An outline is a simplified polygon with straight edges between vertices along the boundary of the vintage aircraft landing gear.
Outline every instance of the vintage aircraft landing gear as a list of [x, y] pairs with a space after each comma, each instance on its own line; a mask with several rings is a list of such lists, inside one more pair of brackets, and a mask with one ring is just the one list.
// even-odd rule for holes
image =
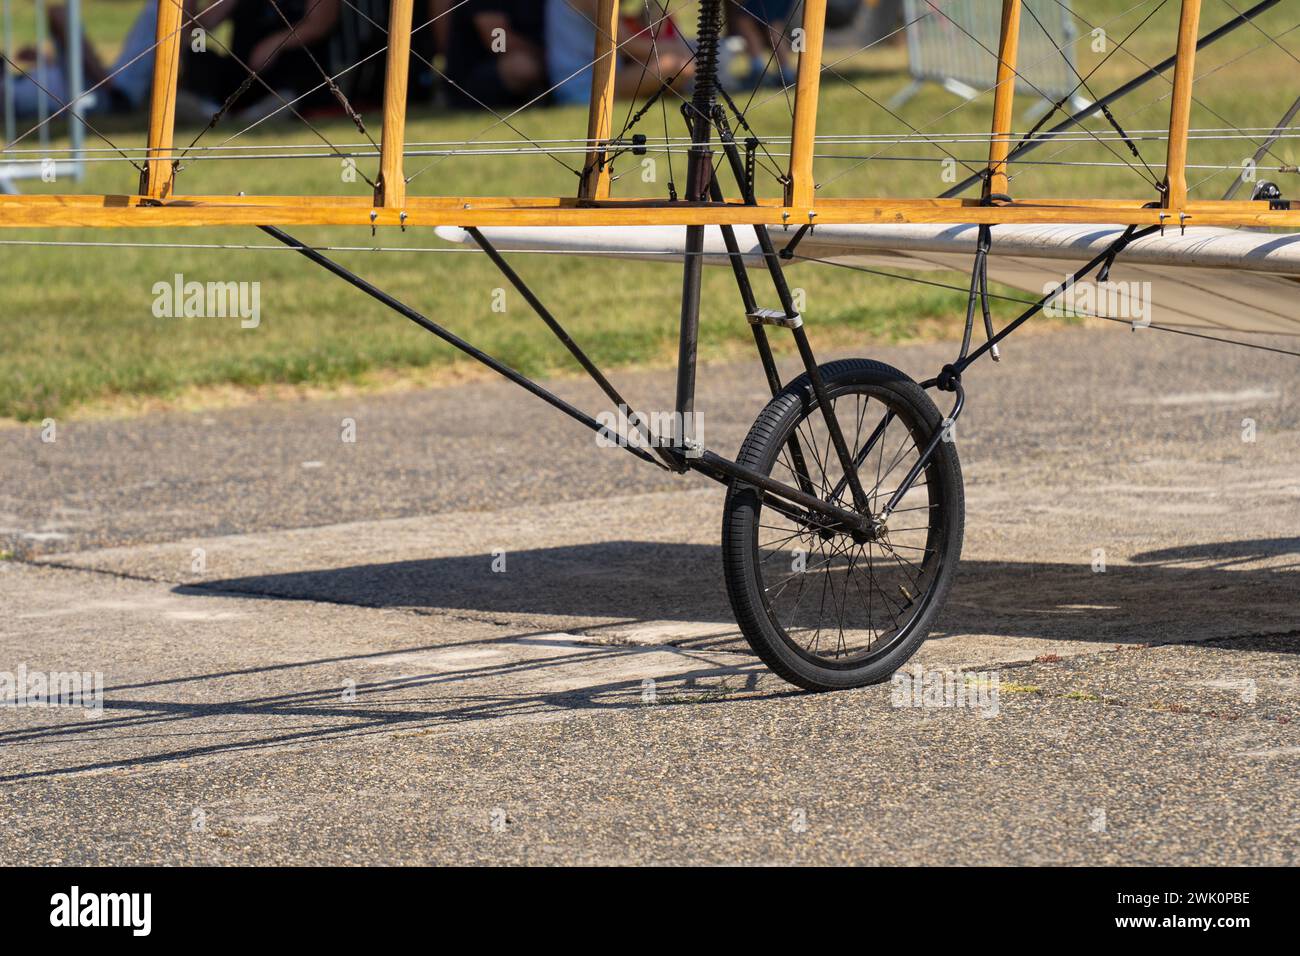
[[[819, 369], [833, 411], [842, 428], [872, 517], [870, 530], [852, 531], [815, 520], [743, 483], [733, 483], [726, 500], [723, 529], [725, 583], [738, 621], [751, 646], [774, 672], [798, 686], [815, 690], [840, 689], [884, 681], [920, 647], [945, 599], [960, 556], [964, 515], [962, 478], [955, 443], [941, 439], [909, 488], [903, 485], [946, 422], [927, 392], [900, 371], [878, 362], [856, 359], [828, 363]], [[762, 411], [742, 446], [737, 463], [849, 509], [854, 507], [853, 496], [807, 374], [791, 381]]]

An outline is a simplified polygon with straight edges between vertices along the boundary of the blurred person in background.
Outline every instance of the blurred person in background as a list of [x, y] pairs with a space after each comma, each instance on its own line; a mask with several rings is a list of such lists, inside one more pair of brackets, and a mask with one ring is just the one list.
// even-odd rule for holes
[[[105, 63], [82, 29], [83, 91], [91, 91], [81, 99], [85, 112], [129, 112], [143, 109], [147, 104], [152, 82], [153, 57], [151, 52], [156, 38], [157, 4], [146, 0], [123, 39], [118, 57], [110, 64]], [[22, 117], [32, 117], [41, 114], [41, 98], [45, 100], [43, 113], [52, 115], [67, 104], [70, 92], [66, 69], [69, 40], [67, 10], [62, 5], [47, 9], [47, 19], [53, 50], [47, 50], [43, 67], [38, 65], [37, 50], [32, 46], [18, 52], [15, 72], [0, 77], [0, 86], [11, 81], [15, 115]]]
[[[189, 53], [182, 79], [185, 90], [205, 101], [196, 111], [217, 110], [238, 93], [230, 107], [245, 122], [278, 113], [288, 114], [285, 103], [294, 101], [296, 110], [331, 97], [321, 72], [329, 57], [329, 41], [339, 21], [341, 0], [215, 0], [186, 0], [186, 14], [209, 35], [203, 51]], [[231, 25], [230, 41], [224, 44], [214, 41], [210, 35], [228, 21]], [[247, 82], [251, 70], [258, 78]]]
[[[620, 18], [618, 66], [615, 72], [617, 97], [626, 98], [651, 95], [666, 84], [680, 90], [688, 88], [693, 78], [692, 50], [670, 17], [656, 3], [649, 14], [643, 8], [637, 15]], [[590, 98], [598, 0], [545, 0], [546, 26], [546, 59], [554, 100], [561, 105], [586, 105]]]
[[525, 103], [546, 92], [546, 65], [544, 49], [544, 18], [541, 0], [469, 0], [457, 6], [452, 5], [446, 39], [446, 72], [450, 105], [460, 108], [511, 106]]
[[436, 51], [444, 54], [448, 51], [451, 32], [451, 13], [453, 9], [453, 0], [429, 0], [428, 13]]
[[795, 0], [738, 0], [727, 5], [730, 31], [742, 38], [751, 65], [746, 85], [752, 87], [762, 83], [768, 85], [788, 85], [793, 82], [795, 74], [795, 58], [791, 40], [791, 30], [797, 25], [789, 22]]

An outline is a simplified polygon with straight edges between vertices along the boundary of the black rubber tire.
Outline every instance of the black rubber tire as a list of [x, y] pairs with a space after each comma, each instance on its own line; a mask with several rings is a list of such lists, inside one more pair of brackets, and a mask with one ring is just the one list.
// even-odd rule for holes
[[[752, 648], [774, 673], [798, 687], [819, 691], [853, 688], [885, 681], [913, 655], [924, 641], [949, 592], [961, 549], [964, 517], [964, 498], [960, 465], [954, 441], [941, 441], [924, 474], [930, 523], [923, 529], [930, 552], [921, 562], [931, 561], [929, 585], [909, 623], [898, 629], [886, 648], [866, 653], [860, 662], [818, 662], [788, 636], [769, 606], [760, 568], [759, 544], [762, 496], [752, 485], [733, 484], [726, 499], [722, 537], [725, 582], [736, 619]], [[899, 370], [872, 360], [854, 359], [828, 363], [819, 369], [831, 400], [855, 393], [885, 403], [921, 449], [944, 424], [944, 417], [924, 389]], [[793, 381], [763, 409], [741, 447], [737, 462], [769, 476], [782, 449], [803, 420], [820, 411], [807, 375]]]

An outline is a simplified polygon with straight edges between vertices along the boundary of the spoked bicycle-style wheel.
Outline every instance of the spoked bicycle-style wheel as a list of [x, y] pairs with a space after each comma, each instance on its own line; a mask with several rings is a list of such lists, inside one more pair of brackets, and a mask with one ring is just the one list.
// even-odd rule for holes
[[[845, 360], [821, 366], [821, 374], [872, 516], [882, 516], [870, 534], [832, 526], [749, 485], [734, 483], [726, 500], [723, 529], [724, 570], [729, 596], [740, 627], [756, 653], [779, 676], [806, 689], [830, 691], [884, 681], [922, 644], [950, 587], [961, 549], [964, 507], [960, 466], [953, 441], [941, 441], [928, 464], [886, 518], [881, 514], [945, 421], [932, 400], [918, 384], [896, 369], [868, 360]], [[761, 413], [742, 446], [738, 463], [857, 514], [864, 511], [856, 502], [806, 374], [790, 383]]]

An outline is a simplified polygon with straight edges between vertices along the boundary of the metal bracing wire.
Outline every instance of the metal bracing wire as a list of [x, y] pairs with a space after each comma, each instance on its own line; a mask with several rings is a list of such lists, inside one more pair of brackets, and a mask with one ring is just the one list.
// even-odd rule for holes
[[[924, 130], [954, 115], [982, 97], [996, 91], [996, 84], [981, 91], [979, 95], [969, 100], [965, 100], [941, 114], [928, 124], [923, 124], [919, 129]], [[1135, 11], [1157, 0], [1140, 0], [1132, 6], [1106, 22], [1105, 26], [1110, 26], [1120, 21]], [[821, 184], [822, 189], [838, 180], [852, 173], [856, 167], [852, 167], [838, 173]], [[862, 160], [859, 165], [863, 165], [873, 159], [878, 158], [878, 155]], [[1077, 44], [1082, 41], [1082, 36], [1073, 41]], [[1040, 65], [1040, 63], [1030, 64], [1029, 68]], [[981, 165], [987, 165], [985, 160]], [[971, 170], [977, 173], [982, 171]]]

